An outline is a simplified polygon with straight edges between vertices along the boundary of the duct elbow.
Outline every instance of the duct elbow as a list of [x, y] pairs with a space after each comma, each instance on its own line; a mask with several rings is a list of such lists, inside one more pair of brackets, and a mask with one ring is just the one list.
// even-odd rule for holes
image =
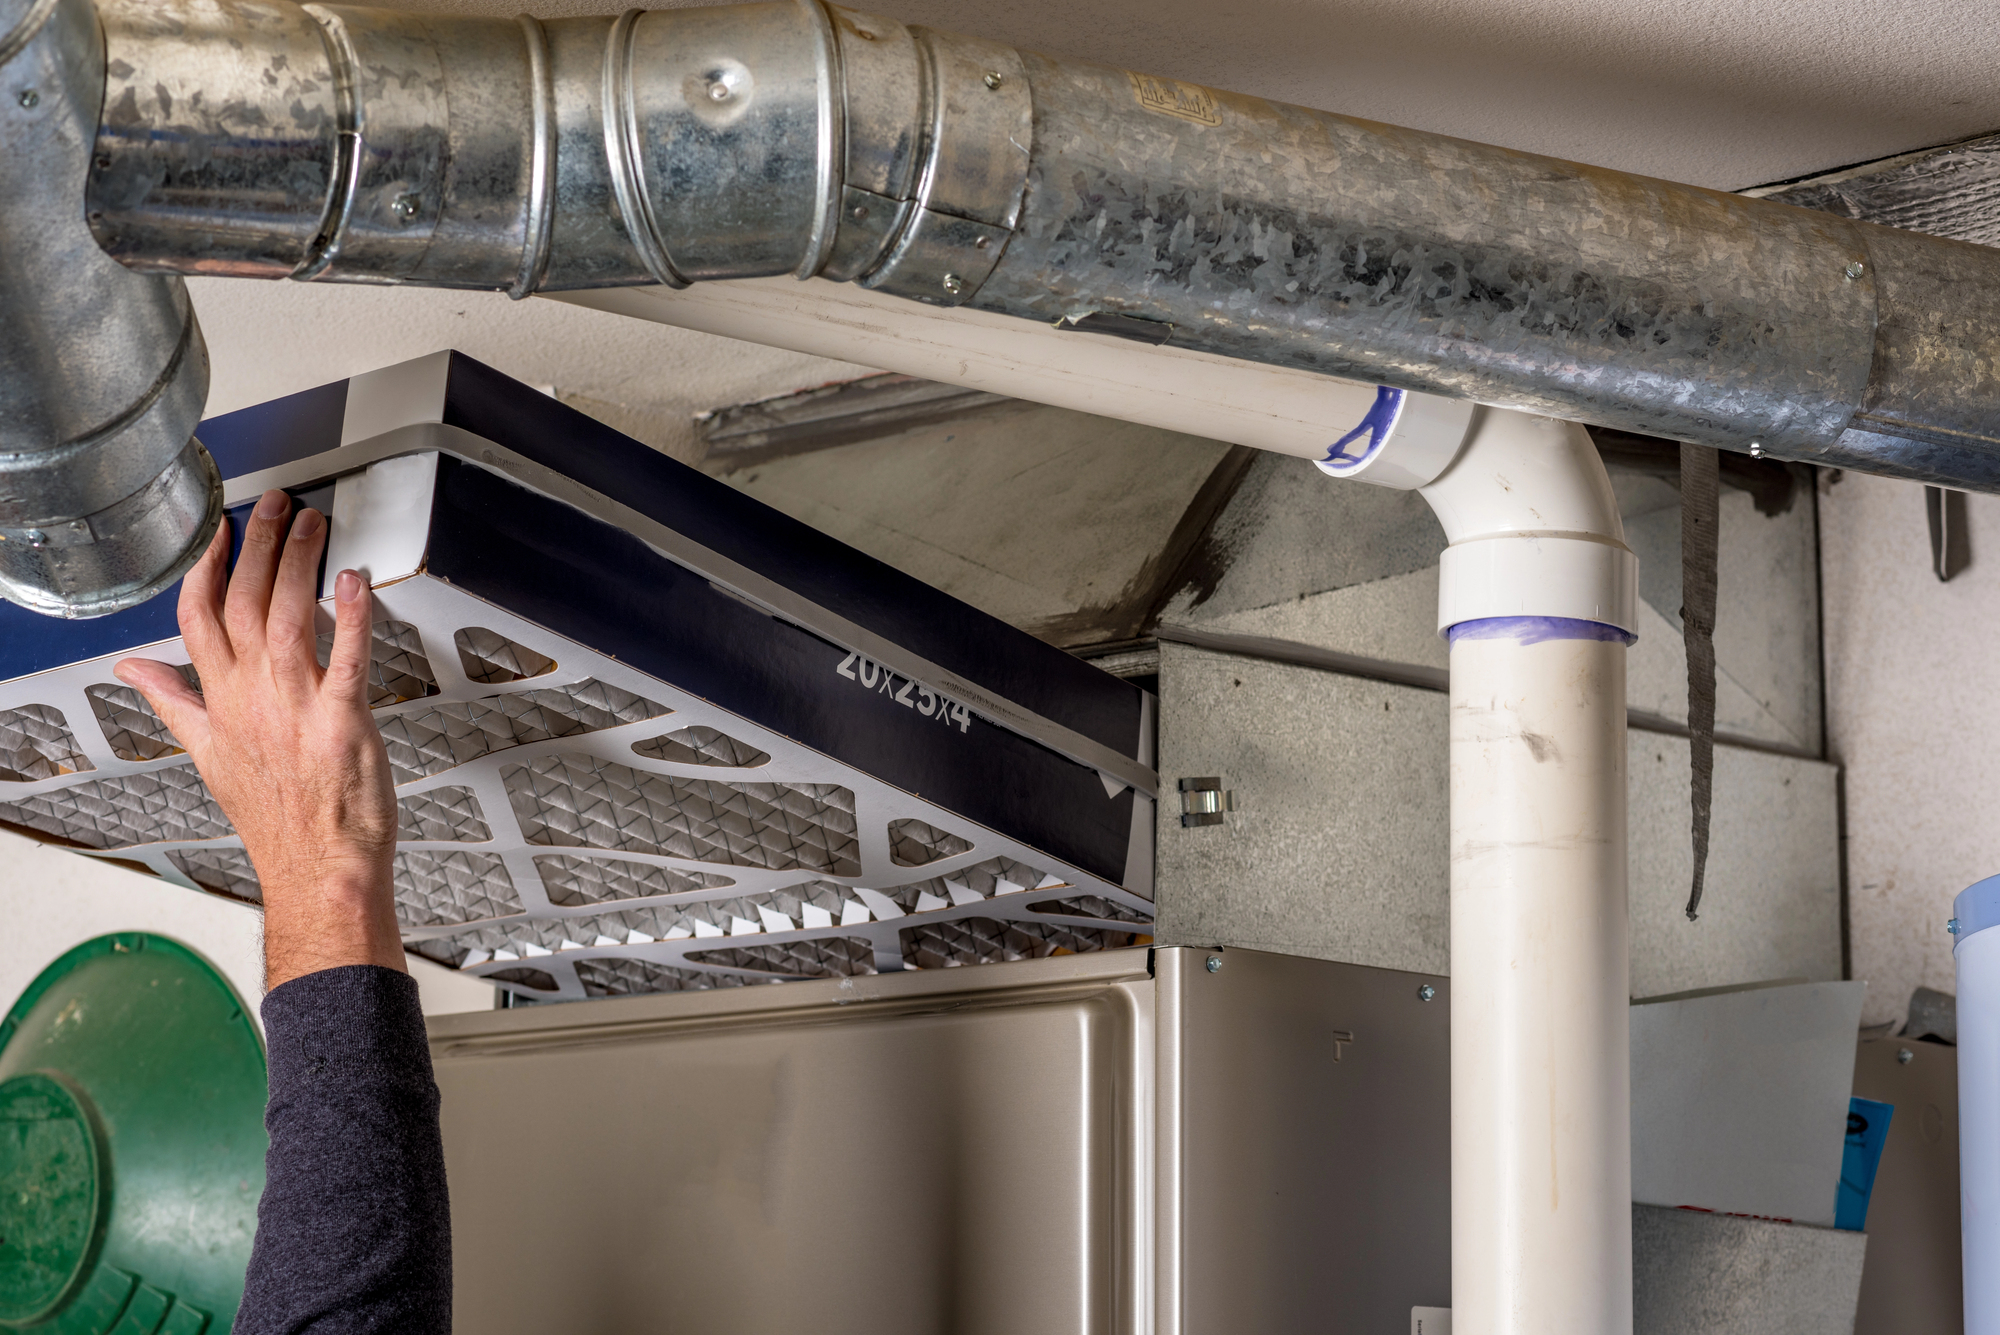
[[8, 147], [0, 162], [0, 306], [9, 316], [0, 342], [0, 597], [47, 615], [81, 618], [110, 614], [144, 601], [175, 581], [198, 557], [221, 520], [222, 488], [214, 465], [194, 435], [209, 387], [207, 354], [181, 279], [128, 272], [96, 247], [78, 205], [102, 97], [105, 61], [97, 16], [89, 0], [27, 5], [0, 0], [0, 86], [9, 89], [0, 126]]
[[1582, 425], [1506, 409], [1482, 407], [1473, 410], [1461, 446], [1445, 468], [1418, 488], [1442, 524], [1449, 544], [1440, 563], [1439, 632], [1472, 620], [1525, 617], [1595, 622], [1637, 637], [1637, 559], [1626, 544], [1616, 499], [1598, 452]]

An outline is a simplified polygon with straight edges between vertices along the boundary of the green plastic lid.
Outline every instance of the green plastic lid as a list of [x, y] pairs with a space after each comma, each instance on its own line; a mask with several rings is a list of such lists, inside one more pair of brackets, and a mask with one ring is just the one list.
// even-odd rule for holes
[[134, 932], [96, 938], [65, 953], [33, 982], [0, 1023], [0, 1330], [54, 1335], [224, 1335], [240, 1302], [264, 1177], [266, 1069], [261, 1040], [240, 999], [222, 976], [190, 949], [164, 937]]

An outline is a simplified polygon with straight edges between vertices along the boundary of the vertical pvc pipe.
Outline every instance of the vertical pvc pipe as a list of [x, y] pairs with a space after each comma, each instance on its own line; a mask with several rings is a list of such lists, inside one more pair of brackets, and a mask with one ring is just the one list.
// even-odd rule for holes
[[2000, 892], [2000, 875], [1976, 883], [1958, 895], [1949, 929], [1956, 935], [1957, 1057], [1960, 1112], [1960, 1162], [1964, 1316], [1964, 1331], [1986, 1335], [2000, 1330], [2000, 929]]
[[1627, 632], [1596, 622], [1549, 617], [1503, 617], [1464, 622], [1450, 629], [1453, 1303], [1455, 1335], [1624, 1335], [1632, 1330], [1625, 696]]

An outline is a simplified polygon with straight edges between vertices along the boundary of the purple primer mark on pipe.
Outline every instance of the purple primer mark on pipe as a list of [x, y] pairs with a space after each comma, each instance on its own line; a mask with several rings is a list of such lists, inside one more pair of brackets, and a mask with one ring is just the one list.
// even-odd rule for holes
[[[1398, 420], [1406, 399], [1405, 391], [1384, 386], [1377, 386], [1375, 402], [1357, 426], [1334, 442], [1324, 459], [1317, 462], [1322, 470], [1337, 475], [1353, 471], [1370, 461], [1386, 443]], [[1367, 439], [1359, 453], [1346, 453], [1346, 446], [1365, 435]]]
[[1455, 644], [1461, 639], [1513, 639], [1524, 646], [1546, 642], [1582, 640], [1621, 643], [1628, 646], [1636, 642], [1637, 636], [1618, 627], [1582, 619], [1536, 616], [1514, 616], [1476, 619], [1452, 625], [1446, 632], [1449, 643]]

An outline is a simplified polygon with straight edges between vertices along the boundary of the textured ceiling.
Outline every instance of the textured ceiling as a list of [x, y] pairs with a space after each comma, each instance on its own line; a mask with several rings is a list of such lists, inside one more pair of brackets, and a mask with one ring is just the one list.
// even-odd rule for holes
[[[1289, 0], [1223, 6], [1186, 0], [884, 0], [868, 7], [895, 17], [1307, 105], [1719, 188], [1742, 188], [2000, 129], [2000, 4], [1979, 0]], [[451, 345], [561, 394], [616, 425], [671, 450], [692, 444], [688, 413], [857, 374], [843, 365], [554, 305], [479, 294], [415, 293], [209, 279], [193, 284], [217, 364], [213, 408], [223, 410]], [[512, 16], [523, 0], [475, 0], [405, 7]], [[602, 0], [528, 0], [541, 15], [610, 12]]]

